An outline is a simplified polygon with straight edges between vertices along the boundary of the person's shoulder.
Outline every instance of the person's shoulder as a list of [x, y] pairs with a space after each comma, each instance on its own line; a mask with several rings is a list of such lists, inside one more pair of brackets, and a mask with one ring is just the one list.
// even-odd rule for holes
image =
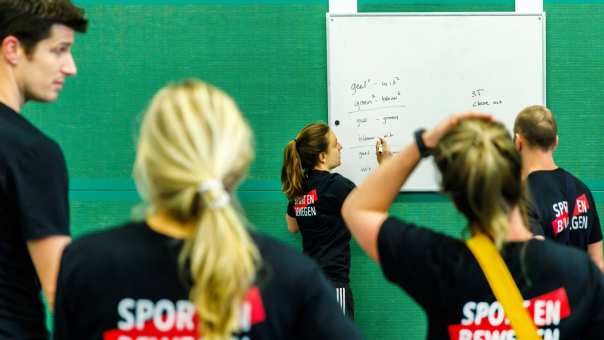
[[27, 144], [40, 139], [47, 140], [51, 140], [48, 136], [34, 125], [26, 118], [21, 114], [8, 109], [3, 109], [5, 106], [0, 103], [0, 120], [1, 124], [0, 128], [2, 138], [8, 140], [18, 143], [22, 143]]
[[334, 172], [329, 174], [330, 178], [333, 180], [348, 182], [353, 183], [349, 179], [337, 172]]
[[112, 257], [111, 254], [127, 249], [135, 242], [140, 234], [145, 232], [145, 226], [143, 222], [128, 222], [128, 223], [89, 233], [76, 239], [67, 246], [64, 252], [64, 257], [68, 259], [78, 258], [83, 260], [86, 259], [95, 259], [106, 260]]
[[564, 172], [560, 167], [554, 170], [539, 170], [529, 173], [527, 177], [527, 183], [529, 198], [538, 202], [544, 201], [548, 202], [553, 199], [560, 198], [563, 194], [566, 183]]
[[[6, 152], [7, 161], [8, 165], [14, 169], [13, 171], [20, 172], [24, 169], [29, 169], [42, 167], [46, 169], [46, 175], [49, 176], [59, 175], [61, 172], [65, 172], [66, 166], [65, 158], [62, 150], [59, 144], [54, 140], [42, 133], [40, 133], [11, 143], [13, 148]], [[43, 173], [32, 173], [39, 176]]]
[[436, 246], [429, 248], [434, 251], [447, 253], [451, 252], [457, 254], [461, 251], [466, 251], [467, 247], [462, 239], [457, 238], [436, 230], [437, 228], [416, 224], [394, 216], [389, 216], [383, 223], [378, 236], [381, 241], [390, 242], [397, 239], [402, 239], [415, 245], [420, 242], [427, 244], [431, 243]]
[[559, 168], [552, 170], [536, 170], [529, 173], [527, 177], [527, 182], [531, 185], [539, 185], [545, 183], [550, 183], [555, 182], [564, 183], [564, 169]]
[[[575, 183], [576, 187], [581, 191], [586, 192], [584, 191], [591, 192], [585, 183], [579, 178], [567, 170], [563, 169], [560, 170], [572, 178]], [[577, 194], [581, 194], [581, 192], [577, 192]]]
[[588, 270], [591, 262], [589, 257], [586, 252], [574, 247], [564, 245], [549, 239], [543, 240], [531, 240], [528, 249], [527, 258], [534, 259], [535, 265], [539, 267], [540, 271], [555, 276], [568, 276], [570, 272], [577, 274], [584, 270]]
[[331, 183], [340, 186], [342, 186], [350, 188], [354, 188], [356, 186], [355, 185], [351, 180], [336, 172], [332, 173], [330, 173], [329, 178]]

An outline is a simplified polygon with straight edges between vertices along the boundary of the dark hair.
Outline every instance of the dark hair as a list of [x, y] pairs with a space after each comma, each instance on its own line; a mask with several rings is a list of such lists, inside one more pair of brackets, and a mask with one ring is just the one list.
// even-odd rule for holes
[[507, 215], [514, 206], [519, 206], [526, 224], [526, 219], [524, 215], [525, 193], [521, 178], [522, 160], [515, 148], [510, 135], [502, 123], [477, 120], [468, 120], [462, 122], [455, 128], [447, 133], [441, 140], [434, 151], [434, 160], [442, 175], [442, 190], [451, 195], [458, 208], [468, 219], [474, 228], [491, 237], [498, 248], [502, 245], [508, 226]]
[[57, 24], [65, 25], [78, 32], [83, 33], [87, 31], [88, 22], [84, 14], [84, 10], [75, 6], [68, 0], [0, 0], [0, 42], [9, 36], [14, 36], [19, 39], [27, 53], [31, 52], [38, 42], [49, 37], [52, 25]]
[[516, 118], [514, 126], [514, 132], [521, 135], [531, 147], [537, 147], [543, 150], [549, 150], [555, 145], [557, 133], [557, 125], [552, 113], [550, 110], [543, 106], [537, 105], [526, 107], [521, 111]]
[[281, 174], [282, 190], [290, 200], [297, 196], [303, 194], [305, 172], [311, 171], [318, 162], [320, 153], [328, 151], [329, 143], [328, 135], [331, 129], [325, 124], [321, 123], [314, 123], [306, 126], [297, 134], [296, 139], [289, 142], [285, 147], [283, 164]]

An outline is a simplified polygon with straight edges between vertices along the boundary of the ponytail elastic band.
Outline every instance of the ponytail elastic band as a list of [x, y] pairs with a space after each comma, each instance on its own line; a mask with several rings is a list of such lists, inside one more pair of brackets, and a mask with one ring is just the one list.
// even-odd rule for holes
[[230, 198], [229, 194], [225, 191], [224, 187], [221, 181], [214, 179], [210, 179], [212, 180], [207, 180], [200, 183], [197, 191], [201, 194], [211, 191], [216, 191], [218, 194], [216, 198], [211, 202], [207, 204], [208, 208], [213, 209], [218, 209], [226, 206], [230, 202]]

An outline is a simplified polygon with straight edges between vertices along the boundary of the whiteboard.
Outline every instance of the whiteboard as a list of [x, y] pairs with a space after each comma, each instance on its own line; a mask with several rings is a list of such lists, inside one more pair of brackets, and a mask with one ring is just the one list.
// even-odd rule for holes
[[[334, 170], [358, 184], [378, 165], [375, 159], [375, 142], [378, 137], [386, 137], [394, 152], [413, 142], [413, 133], [418, 127], [430, 128], [451, 113], [472, 110], [490, 112], [511, 130], [515, 116], [524, 107], [536, 104], [545, 105], [545, 14], [485, 13], [421, 13], [331, 14], [327, 13], [327, 47], [329, 124], [343, 147], [341, 154], [342, 165]], [[406, 191], [438, 191], [437, 170], [429, 157], [422, 161], [402, 189]]]

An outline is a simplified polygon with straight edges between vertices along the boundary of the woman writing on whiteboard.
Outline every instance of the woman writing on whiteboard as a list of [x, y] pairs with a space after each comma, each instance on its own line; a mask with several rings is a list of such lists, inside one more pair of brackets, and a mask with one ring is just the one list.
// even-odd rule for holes
[[[289, 201], [285, 217], [290, 233], [301, 232], [304, 252], [316, 261], [336, 289], [336, 297], [345, 315], [353, 319], [354, 315], [353, 297], [349, 285], [350, 259], [350, 233], [345, 225], [340, 212], [342, 204], [355, 185], [351, 181], [337, 173], [330, 172], [341, 164], [340, 153], [342, 147], [339, 143], [336, 136], [327, 125], [319, 123], [306, 125], [298, 134], [295, 139], [289, 142], [285, 148], [281, 175], [282, 189]], [[377, 153], [379, 162], [390, 154], [384, 140], [379, 139], [376, 148], [381, 149]]]
[[[544, 339], [602, 339], [604, 329], [604, 278], [585, 253], [547, 240], [535, 240], [529, 230], [524, 211], [524, 185], [521, 174], [522, 164], [513, 142], [505, 127], [484, 114], [468, 113], [452, 116], [428, 132], [419, 129], [415, 134], [415, 141], [383, 164], [352, 192], [343, 205], [342, 214], [354, 237], [371, 258], [379, 263], [387, 279], [401, 287], [426, 311], [429, 320], [428, 339], [461, 339], [498, 338], [536, 339], [537, 334]], [[432, 156], [442, 175], [441, 189], [450, 196], [456, 207], [468, 220], [468, 228], [472, 236], [467, 245], [463, 241], [388, 215], [388, 210], [396, 196], [423, 156]], [[483, 248], [485, 257], [475, 248], [477, 240]], [[517, 303], [506, 304], [510, 297]], [[505, 282], [504, 290], [497, 286]]]

